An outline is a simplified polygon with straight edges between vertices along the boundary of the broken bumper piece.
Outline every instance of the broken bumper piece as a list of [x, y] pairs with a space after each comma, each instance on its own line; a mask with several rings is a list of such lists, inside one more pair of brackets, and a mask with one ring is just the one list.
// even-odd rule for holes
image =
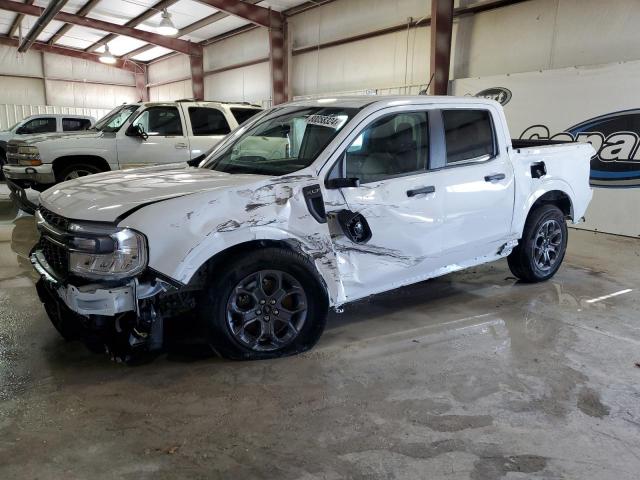
[[76, 286], [62, 281], [54, 276], [40, 252], [36, 251], [31, 257], [31, 261], [40, 278], [37, 287], [38, 295], [56, 329], [68, 340], [76, 339], [85, 341], [92, 350], [106, 349], [115, 357], [122, 359], [129, 358], [134, 351], [149, 351], [161, 349], [163, 342], [163, 318], [157, 314], [153, 304], [153, 297], [164, 291], [164, 286], [157, 282], [153, 284], [141, 284], [135, 278], [124, 284], [106, 288], [95, 284]]

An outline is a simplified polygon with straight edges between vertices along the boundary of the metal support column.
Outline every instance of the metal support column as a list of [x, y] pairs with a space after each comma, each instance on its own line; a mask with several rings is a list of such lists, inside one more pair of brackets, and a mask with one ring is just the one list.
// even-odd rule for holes
[[452, 36], [453, 10], [453, 0], [432, 0], [431, 19], [431, 38], [430, 69], [431, 81], [430, 94], [435, 95], [447, 95], [448, 89]]

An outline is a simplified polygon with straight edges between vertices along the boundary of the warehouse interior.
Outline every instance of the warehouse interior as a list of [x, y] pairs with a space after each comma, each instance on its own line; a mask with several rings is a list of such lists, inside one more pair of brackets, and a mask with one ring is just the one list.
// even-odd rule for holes
[[[492, 99], [502, 106], [512, 139], [592, 143], [589, 183], [594, 195], [581, 222], [569, 225], [567, 253], [557, 274], [543, 283], [518, 281], [504, 258], [339, 305], [328, 313], [325, 332], [315, 347], [297, 356], [242, 362], [225, 359], [189, 339], [170, 344], [150, 360], [128, 366], [59, 337], [38, 297], [32, 254], [41, 239], [36, 217], [2, 178], [0, 187], [0, 478], [97, 478], [475, 479], [636, 479], [640, 470], [640, 328], [639, 324], [640, 218], [640, 107], [636, 90], [640, 76], [640, 4], [635, 0], [167, 0], [0, 0], [0, 131], [0, 158], [6, 163], [10, 135], [31, 116], [59, 118], [59, 126], [78, 117], [94, 123], [125, 105], [201, 105], [208, 101], [227, 107], [227, 125], [210, 145], [202, 137], [198, 156], [243, 130], [235, 109], [276, 109], [289, 102], [332, 102], [342, 97], [372, 99], [444, 96]], [[23, 201], [37, 209], [42, 188], [27, 184]], [[191, 160], [170, 147], [173, 163]], [[170, 221], [158, 217], [156, 226], [171, 229]], [[55, 128], [26, 133], [55, 134]], [[87, 202], [80, 188], [77, 203]], [[241, 219], [228, 212], [228, 222]]]

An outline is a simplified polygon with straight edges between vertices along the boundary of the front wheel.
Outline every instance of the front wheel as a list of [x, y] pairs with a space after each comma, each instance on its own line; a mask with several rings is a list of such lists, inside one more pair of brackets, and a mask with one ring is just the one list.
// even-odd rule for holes
[[508, 257], [508, 262], [510, 269], [515, 276], [526, 282], [538, 282], [546, 280], [554, 276], [561, 264], [565, 255], [568, 237], [568, 231], [564, 215], [556, 205], [545, 204], [532, 211], [526, 221], [522, 238], [519, 244]]
[[6, 163], [6, 154], [4, 150], [0, 148], [0, 180], [5, 180], [4, 172], [3, 171], [3, 167]]
[[92, 164], [88, 163], [74, 163], [62, 168], [56, 175], [57, 182], [62, 182], [71, 180], [97, 173], [100, 173], [102, 170], [98, 167]]
[[328, 306], [326, 293], [311, 263], [304, 257], [296, 252], [277, 248], [265, 248], [232, 259], [215, 272], [200, 307], [200, 314], [208, 327], [209, 341], [215, 351], [226, 358], [251, 360], [273, 358], [300, 353], [309, 349], [316, 343], [324, 330]]

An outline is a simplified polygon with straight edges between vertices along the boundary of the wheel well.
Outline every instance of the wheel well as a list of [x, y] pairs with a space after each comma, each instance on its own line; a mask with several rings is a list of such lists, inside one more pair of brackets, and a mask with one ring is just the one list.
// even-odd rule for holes
[[570, 198], [566, 193], [559, 190], [554, 190], [545, 193], [535, 201], [530, 210], [530, 212], [539, 206], [545, 204], [551, 204], [557, 206], [563, 213], [567, 217], [573, 219], [573, 210]]
[[190, 284], [203, 282], [211, 274], [215, 274], [216, 269], [224, 268], [226, 264], [242, 254], [265, 248], [273, 247], [296, 252], [302, 255], [308, 259], [310, 264], [309, 266], [326, 292], [328, 292], [328, 288], [324, 278], [317, 269], [312, 259], [298, 248], [293, 241], [281, 240], [251, 240], [253, 241], [244, 242], [230, 247], [217, 253], [200, 267], [196, 273], [192, 278]]
[[207, 275], [214, 272], [218, 268], [222, 267], [236, 257], [248, 252], [270, 247], [274, 247], [289, 250], [295, 250], [291, 244], [285, 241], [279, 240], [251, 240], [253, 241], [244, 242], [230, 247], [217, 253], [201, 266], [194, 278], [201, 278], [202, 275]]
[[61, 172], [63, 168], [75, 163], [83, 163], [95, 166], [104, 172], [110, 171], [110, 167], [107, 161], [101, 157], [88, 155], [78, 155], [74, 156], [66, 156], [57, 158], [53, 163], [53, 169], [55, 174], [57, 175]]

